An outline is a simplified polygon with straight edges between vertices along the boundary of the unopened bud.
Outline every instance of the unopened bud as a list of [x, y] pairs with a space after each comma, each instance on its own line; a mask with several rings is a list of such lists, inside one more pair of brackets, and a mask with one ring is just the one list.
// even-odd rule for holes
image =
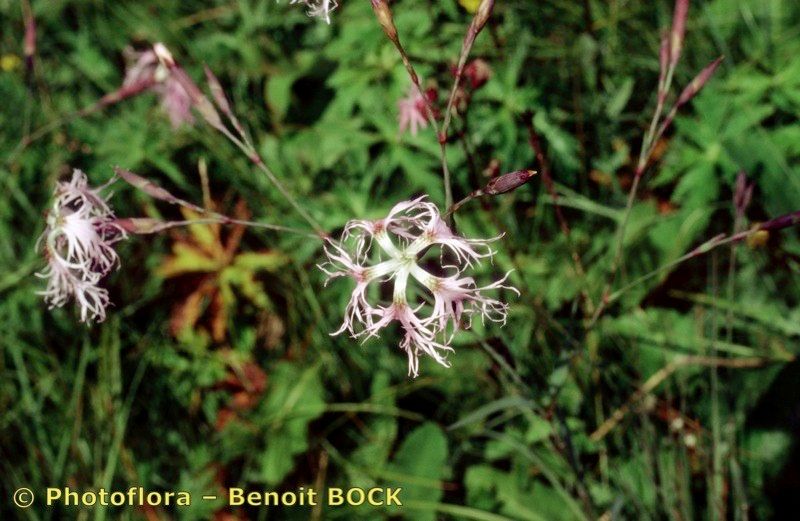
[[114, 172], [126, 182], [132, 186], [140, 190], [151, 197], [173, 204], [179, 205], [200, 212], [204, 212], [204, 209], [181, 199], [175, 196], [164, 188], [145, 178], [127, 170], [119, 167], [114, 167]]
[[384, 0], [371, 0], [372, 7], [380, 24], [388, 38], [394, 42], [397, 42], [397, 30], [394, 24], [392, 13], [386, 1]]
[[684, 89], [678, 99], [675, 107], [680, 107], [696, 96], [712, 76], [724, 57], [719, 57], [703, 69]]
[[680, 57], [684, 40], [686, 23], [689, 5], [689, 0], [676, 0], [672, 25], [670, 39], [670, 64], [675, 67]]
[[532, 170], [522, 170], [505, 174], [499, 177], [493, 179], [483, 188], [482, 192], [487, 195], [498, 195], [512, 191], [526, 184], [537, 172]]
[[479, 5], [472, 23], [472, 28], [474, 28], [475, 35], [481, 31], [487, 22], [493, 9], [494, 4], [494, 0], [482, 0]]
[[666, 79], [670, 58], [670, 36], [665, 34], [662, 38], [659, 53], [659, 60], [660, 70], [659, 74], [658, 95], [659, 103], [663, 103], [667, 96]]
[[35, 19], [32, 17], [25, 23], [24, 46], [24, 55], [28, 63], [31, 64], [36, 51], [36, 41], [37, 33]]

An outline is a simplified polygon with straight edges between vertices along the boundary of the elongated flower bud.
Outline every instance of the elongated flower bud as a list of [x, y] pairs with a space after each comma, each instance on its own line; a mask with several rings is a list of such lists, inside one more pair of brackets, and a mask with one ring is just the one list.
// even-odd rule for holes
[[397, 43], [398, 36], [396, 27], [393, 21], [393, 15], [386, 1], [384, 0], [371, 0], [373, 10], [384, 32], [391, 41]]
[[34, 59], [36, 52], [37, 30], [36, 22], [31, 13], [27, 13], [26, 16], [24, 42], [24, 53], [26, 65], [29, 72], [33, 70], [34, 63]]
[[689, 5], [689, 0], [676, 0], [670, 37], [670, 64], [674, 67], [677, 63], [681, 54], [684, 40], [686, 23]]
[[153, 50], [161, 64], [168, 69], [172, 77], [176, 80], [189, 96], [192, 105], [203, 118], [213, 127], [221, 131], [225, 130], [222, 120], [214, 106], [195, 83], [182, 68], [178, 66], [171, 53], [162, 43], [159, 42], [153, 45]]
[[457, 73], [458, 78], [463, 71], [467, 56], [475, 40], [488, 21], [494, 6], [494, 0], [482, 0], [470, 25], [465, 36], [459, 61]]
[[684, 89], [678, 99], [676, 104], [676, 108], [681, 106], [691, 100], [694, 96], [698, 94], [714, 73], [723, 59], [723, 57], [719, 57], [703, 69]]
[[526, 184], [538, 172], [531, 170], [521, 170], [502, 175], [502, 176], [492, 179], [481, 191], [487, 195], [498, 195], [512, 191]]
[[659, 69], [660, 67], [658, 86], [658, 95], [659, 103], [663, 103], [667, 96], [668, 92], [666, 83], [667, 71], [670, 59], [670, 41], [669, 36], [665, 34], [662, 38], [659, 53]]
[[145, 178], [134, 173], [119, 167], [114, 167], [115, 173], [123, 179], [127, 183], [154, 198], [163, 201], [185, 207], [198, 212], [204, 212], [204, 209], [175, 196], [165, 189], [153, 182]]
[[494, 0], [482, 0], [478, 7], [470, 28], [474, 30], [476, 36], [483, 28], [487, 22], [490, 16], [494, 6]]

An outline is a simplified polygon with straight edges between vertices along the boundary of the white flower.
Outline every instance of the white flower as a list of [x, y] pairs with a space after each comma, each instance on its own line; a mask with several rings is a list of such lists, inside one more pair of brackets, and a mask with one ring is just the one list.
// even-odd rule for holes
[[81, 321], [95, 320], [100, 322], [106, 318], [105, 310], [109, 303], [108, 292], [99, 286], [100, 280], [119, 264], [119, 258], [112, 245], [125, 237], [125, 233], [114, 221], [114, 215], [102, 193], [106, 186], [102, 186], [96, 189], [89, 187], [87, 177], [82, 171], [75, 169], [70, 182], [59, 182], [55, 188], [53, 206], [47, 216], [47, 227], [39, 240], [48, 266], [36, 276], [47, 279], [47, 288], [39, 293], [51, 307], [61, 307], [74, 297], [80, 309]]
[[[393, 322], [398, 322], [405, 333], [399, 347], [407, 352], [410, 375], [417, 376], [419, 372], [419, 356], [425, 353], [443, 366], [450, 367], [445, 355], [453, 350], [450, 343], [453, 333], [462, 326], [462, 318], [477, 313], [483, 318], [505, 324], [508, 305], [485, 295], [487, 291], [505, 288], [517, 291], [504, 285], [505, 277], [487, 286], [479, 287], [470, 276], [461, 276], [465, 270], [494, 254], [488, 245], [492, 240], [469, 240], [454, 234], [441, 217], [436, 206], [422, 198], [396, 204], [385, 218], [372, 221], [354, 220], [347, 223], [340, 242], [329, 241], [325, 248], [328, 261], [320, 267], [330, 278], [349, 277], [356, 282], [346, 309], [343, 324], [333, 335], [347, 331], [352, 337], [365, 339], [378, 336], [381, 330]], [[367, 299], [367, 289], [372, 282], [379, 284], [391, 282], [393, 286], [392, 303], [371, 305]], [[455, 273], [444, 276], [434, 275], [420, 265], [420, 259], [428, 249], [437, 246], [441, 249], [438, 271]], [[430, 310], [427, 316], [420, 316], [424, 309]], [[455, 264], [445, 265], [445, 257]], [[409, 299], [410, 294], [414, 297], [413, 305]]]
[[306, 6], [308, 16], [313, 17], [318, 17], [323, 19], [330, 25], [330, 13], [338, 7], [336, 0], [291, 0], [289, 5], [302, 4]]

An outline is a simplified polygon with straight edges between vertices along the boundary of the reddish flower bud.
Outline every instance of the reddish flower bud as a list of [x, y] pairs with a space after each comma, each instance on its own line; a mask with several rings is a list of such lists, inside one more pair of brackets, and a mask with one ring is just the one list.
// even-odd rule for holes
[[689, 0], [676, 0], [670, 39], [670, 64], [675, 67], [680, 57], [684, 40], [687, 15], [688, 16]]
[[27, 68], [30, 72], [33, 69], [34, 59], [36, 52], [36, 48], [37, 32], [35, 20], [31, 14], [25, 23], [24, 46], [24, 54]]
[[505, 174], [499, 177], [492, 179], [482, 190], [484, 194], [491, 195], [498, 195], [512, 191], [526, 184], [537, 172], [532, 170], [522, 170]]
[[712, 76], [724, 57], [719, 57], [703, 69], [684, 89], [680, 95], [676, 104], [676, 108], [683, 105], [689, 101], [700, 92], [700, 91]]

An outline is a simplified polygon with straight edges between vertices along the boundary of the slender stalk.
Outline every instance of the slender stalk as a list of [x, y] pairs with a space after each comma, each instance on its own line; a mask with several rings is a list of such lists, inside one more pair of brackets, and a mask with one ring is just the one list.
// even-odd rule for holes
[[[726, 519], [725, 513], [725, 502], [722, 489], [723, 485], [722, 471], [720, 427], [719, 384], [718, 366], [714, 365], [710, 369], [711, 407], [712, 450], [711, 465], [711, 471], [710, 502], [713, 519]], [[718, 350], [717, 339], [719, 330], [717, 306], [715, 305], [712, 312], [711, 341], [711, 357], [718, 357]], [[719, 297], [718, 270], [718, 256], [716, 250], [712, 254], [711, 272], [712, 284], [712, 297], [716, 303]]]
[[625, 232], [629, 222], [633, 204], [638, 193], [640, 182], [657, 141], [658, 123], [664, 110], [666, 95], [671, 86], [675, 65], [670, 64], [662, 78], [659, 80], [657, 104], [647, 132], [644, 136], [632, 184], [628, 194], [622, 220], [618, 227], [615, 240], [614, 253], [610, 271], [610, 277], [605, 287], [599, 304], [591, 320], [591, 324], [595, 323], [607, 304], [606, 296], [615, 283], [617, 274], [621, 265]]
[[241, 146], [237, 143], [241, 150], [246, 153], [248, 157], [267, 177], [289, 203], [309, 224], [319, 236], [323, 237], [327, 235], [319, 223], [305, 210], [277, 177], [274, 173], [264, 162], [253, 146]]
[[[297, 213], [303, 217], [319, 236], [325, 237], [325, 233], [321, 226], [299, 203], [273, 172], [265, 163], [234, 114], [217, 78], [207, 67], [205, 68], [206, 78], [216, 106], [206, 97], [197, 85], [176, 62], [170, 52], [161, 44], [156, 44], [153, 49], [161, 63], [169, 69], [170, 73], [181, 85], [191, 98], [193, 107], [203, 118], [210, 125], [222, 134], [242, 151], [265, 175]], [[223, 122], [217, 108], [227, 117], [229, 123], [235, 130], [238, 136], [234, 135]]]
[[721, 234], [704, 243], [688, 253], [639, 277], [608, 296], [604, 300], [605, 306], [618, 300], [624, 293], [664, 271], [683, 263], [688, 260], [709, 252], [718, 247], [742, 241], [755, 236], [763, 232], [777, 231], [800, 224], [800, 211], [796, 211], [757, 225], [750, 229], [727, 236]]
[[[435, 111], [431, 101], [422, 89], [419, 77], [404, 48], [400, 41], [390, 8], [385, 0], [372, 0], [372, 6], [378, 20], [386, 35], [393, 44], [398, 52], [414, 88], [423, 96], [427, 119], [431, 122], [440, 144], [440, 159], [443, 171], [445, 198], [445, 208], [451, 207], [453, 202], [449, 170], [447, 164], [446, 153], [442, 139], [446, 139], [446, 133], [441, 132], [435, 115]], [[446, 219], [449, 223], [450, 217], [446, 215]], [[445, 120], [449, 125], [449, 120], [446, 116]]]
[[172, 228], [206, 224], [239, 225], [254, 228], [258, 228], [295, 234], [314, 239], [323, 239], [319, 235], [300, 229], [267, 223], [230, 218], [224, 215], [209, 212], [209, 217], [174, 221], [163, 221], [147, 218], [118, 218], [113, 222], [129, 233], [142, 234], [149, 234], [161, 232]]
[[[440, 155], [442, 166], [445, 197], [445, 207], [449, 209], [453, 204], [452, 186], [451, 178], [447, 162], [446, 144], [448, 139], [447, 134], [452, 117], [453, 108], [458, 89], [468, 57], [477, 37], [489, 19], [494, 6], [494, 0], [482, 0], [470, 25], [464, 38], [455, 74], [453, 85], [448, 99], [441, 131], [437, 131], [438, 139], [440, 146]], [[447, 217], [449, 225], [453, 223], [451, 215]]]
[[44, 137], [50, 133], [73, 121], [93, 114], [111, 105], [119, 102], [127, 98], [137, 95], [151, 87], [154, 82], [150, 80], [145, 80], [140, 82], [126, 87], [122, 87], [114, 92], [107, 94], [91, 105], [82, 108], [52, 120], [37, 128], [29, 134], [24, 136], [17, 145], [8, 155], [4, 160], [7, 165], [12, 164], [24, 150], [36, 141]]

